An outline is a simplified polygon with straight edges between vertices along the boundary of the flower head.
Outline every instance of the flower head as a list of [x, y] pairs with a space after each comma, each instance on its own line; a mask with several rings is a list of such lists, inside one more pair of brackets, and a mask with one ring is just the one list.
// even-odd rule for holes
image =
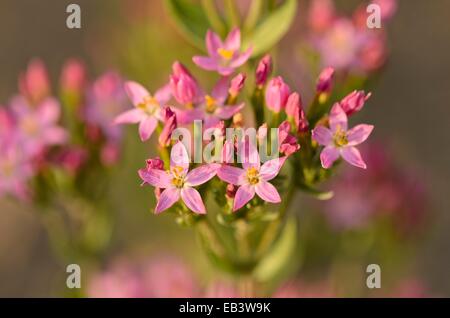
[[365, 169], [366, 165], [361, 156], [360, 152], [355, 146], [360, 144], [368, 138], [374, 128], [372, 125], [360, 124], [349, 130], [348, 129], [348, 122], [347, 115], [338, 103], [336, 103], [330, 112], [329, 121], [330, 129], [320, 125], [314, 129], [312, 133], [312, 138], [320, 144], [325, 147], [322, 151], [320, 156], [322, 167], [326, 169], [330, 168], [335, 161], [341, 156], [349, 163], [355, 166]]
[[283, 121], [280, 125], [278, 129], [279, 149], [280, 153], [284, 154], [284, 155], [288, 156], [296, 152], [300, 149], [300, 145], [298, 144], [297, 140], [294, 136], [290, 134], [291, 128], [291, 124], [287, 121]]
[[287, 102], [285, 111], [288, 116], [293, 122], [295, 125], [297, 132], [301, 133], [308, 131], [309, 125], [307, 118], [302, 106], [302, 101], [300, 95], [294, 91], [289, 97]]
[[86, 82], [86, 68], [83, 62], [79, 60], [75, 59], [70, 59], [64, 64], [60, 80], [60, 84], [63, 90], [70, 92], [81, 93], [81, 92], [85, 86]]
[[261, 88], [266, 83], [269, 76], [272, 70], [272, 61], [271, 56], [267, 53], [260, 61], [257, 67], [256, 72], [256, 85], [260, 86]]
[[173, 71], [170, 77], [170, 86], [172, 94], [177, 101], [181, 104], [190, 108], [195, 104], [198, 103], [202, 96], [203, 95], [199, 86], [196, 80], [187, 69], [187, 68], [178, 61], [173, 64], [172, 69]]
[[164, 128], [163, 128], [158, 140], [160, 146], [163, 147], [167, 147], [170, 145], [172, 133], [177, 127], [177, 118], [176, 114], [172, 111], [170, 107], [165, 107], [164, 110]]
[[351, 93], [342, 99], [339, 104], [344, 111], [349, 116], [356, 112], [360, 111], [363, 107], [365, 102], [370, 98], [371, 94], [372, 93], [365, 94], [365, 92], [363, 91], [356, 91], [356, 90]]
[[50, 95], [50, 84], [47, 70], [43, 62], [39, 59], [33, 59], [29, 64], [27, 69], [24, 73], [20, 75], [19, 80], [19, 90], [22, 96], [24, 96], [30, 103], [34, 105], [40, 102], [44, 99]]
[[246, 75], [242, 73], [239, 74], [231, 80], [231, 84], [229, 89], [228, 92], [232, 97], [236, 97], [242, 89], [244, 86], [246, 78]]
[[273, 111], [277, 113], [281, 111], [285, 107], [290, 93], [290, 89], [289, 87], [280, 76], [279, 76], [272, 79], [267, 86], [265, 96], [267, 107]]
[[210, 30], [207, 31], [206, 38], [206, 45], [208, 53], [208, 56], [194, 56], [193, 59], [194, 63], [205, 70], [216, 71], [223, 76], [227, 76], [233, 73], [235, 69], [241, 66], [250, 58], [252, 51], [251, 47], [244, 52], [240, 52], [241, 44], [241, 34], [239, 29], [235, 27], [228, 35], [223, 43], [218, 35]]
[[333, 79], [335, 71], [333, 67], [327, 67], [321, 72], [318, 78], [317, 84], [316, 86], [316, 90], [318, 94], [324, 93], [328, 94], [331, 90], [332, 89]]

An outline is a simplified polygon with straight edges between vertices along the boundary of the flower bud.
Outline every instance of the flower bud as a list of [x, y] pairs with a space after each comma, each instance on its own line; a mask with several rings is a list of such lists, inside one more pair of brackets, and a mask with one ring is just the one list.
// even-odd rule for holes
[[236, 186], [232, 184], [228, 184], [226, 188], [226, 194], [227, 198], [232, 199], [234, 198], [237, 190], [237, 188]]
[[80, 94], [84, 87], [86, 83], [86, 69], [84, 64], [80, 61], [76, 59], [69, 59], [64, 65], [61, 75], [60, 82], [61, 87], [64, 91], [73, 92]]
[[295, 125], [297, 132], [306, 132], [309, 125], [304, 111], [302, 105], [302, 101], [300, 95], [294, 91], [289, 97], [286, 106], [286, 113], [288, 117], [292, 119]]
[[278, 129], [279, 152], [287, 156], [288, 156], [294, 153], [300, 149], [300, 145], [297, 143], [297, 139], [292, 135], [290, 134], [291, 128], [291, 124], [287, 121], [283, 121], [285, 122], [281, 123]]
[[265, 95], [267, 107], [275, 113], [279, 113], [285, 106], [290, 93], [290, 89], [288, 85], [283, 81], [282, 77], [278, 76], [278, 77], [272, 79], [269, 83], [266, 89], [266, 93]]
[[261, 87], [264, 86], [272, 70], [272, 61], [271, 56], [267, 54], [260, 61], [257, 67], [256, 72], [256, 85]]
[[19, 89], [20, 93], [24, 96], [33, 104], [37, 104], [50, 95], [50, 86], [49, 79], [46, 67], [42, 61], [38, 59], [33, 59], [29, 64], [27, 69], [24, 73], [20, 75], [19, 80]]
[[332, 88], [332, 84], [335, 71], [332, 67], [327, 67], [320, 73], [316, 87], [317, 93], [320, 94], [324, 93], [328, 94], [331, 90]]
[[199, 89], [198, 85], [196, 81], [185, 67], [179, 62], [175, 62], [173, 65], [173, 72], [170, 78], [170, 82], [172, 93], [174, 97], [179, 103], [184, 105], [191, 106], [197, 101], [199, 94]]
[[239, 74], [231, 80], [231, 84], [228, 92], [231, 96], [231, 97], [235, 98], [240, 92], [244, 86], [246, 78], [246, 75], [242, 73]]
[[172, 132], [177, 128], [177, 121], [176, 114], [169, 108], [171, 107], [165, 107], [164, 110], [164, 127], [159, 137], [158, 141], [160, 146], [163, 147], [167, 147], [170, 145]]
[[164, 162], [158, 157], [154, 158], [148, 159], [146, 161], [146, 169], [149, 170], [153, 169], [164, 170]]
[[365, 102], [370, 98], [371, 94], [372, 93], [368, 93], [367, 96], [364, 91], [356, 91], [356, 90], [351, 93], [342, 99], [340, 103], [341, 108], [345, 111], [345, 113], [349, 116], [356, 112], [360, 111], [363, 107]]

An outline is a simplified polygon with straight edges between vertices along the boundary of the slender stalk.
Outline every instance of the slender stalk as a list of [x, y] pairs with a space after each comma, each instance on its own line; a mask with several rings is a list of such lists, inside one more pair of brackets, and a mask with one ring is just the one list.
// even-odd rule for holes
[[251, 4], [250, 8], [244, 23], [244, 28], [245, 32], [251, 32], [256, 25], [262, 12], [264, 1], [262, 0], [253, 0]]
[[201, 0], [202, 5], [207, 17], [209, 22], [214, 30], [218, 33], [222, 35], [226, 34], [226, 27], [222, 19], [217, 10], [214, 0]]
[[228, 17], [230, 29], [234, 27], [239, 27], [240, 25], [240, 16], [238, 8], [237, 8], [235, 0], [225, 0], [225, 8], [227, 13], [227, 17]]

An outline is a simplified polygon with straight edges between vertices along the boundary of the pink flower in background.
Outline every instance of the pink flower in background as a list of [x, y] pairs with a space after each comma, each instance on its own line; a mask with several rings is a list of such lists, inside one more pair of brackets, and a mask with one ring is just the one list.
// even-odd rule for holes
[[60, 84], [61, 88], [65, 91], [70, 92], [81, 94], [86, 85], [87, 81], [86, 67], [84, 63], [77, 59], [69, 59], [64, 63], [63, 69], [61, 73]]
[[349, 163], [357, 167], [365, 169], [366, 165], [361, 156], [359, 151], [355, 146], [360, 144], [368, 138], [374, 127], [370, 125], [360, 124], [349, 130], [348, 129], [348, 121], [347, 116], [339, 104], [337, 102], [333, 107], [330, 113], [329, 120], [330, 129], [323, 126], [319, 126], [314, 129], [312, 133], [312, 138], [320, 144], [325, 147], [322, 151], [320, 157], [323, 168], [327, 169], [331, 167], [334, 162], [341, 156]]
[[268, 84], [265, 95], [266, 104], [269, 109], [276, 113], [278, 113], [285, 108], [288, 98], [290, 94], [290, 89], [289, 87], [280, 76], [279, 76], [272, 79]]
[[88, 159], [89, 154], [88, 154], [87, 150], [81, 147], [75, 146], [68, 146], [57, 154], [55, 160], [54, 160], [56, 164], [64, 168], [70, 175], [75, 175], [86, 162]]
[[249, 142], [244, 142], [241, 151], [244, 151], [243, 169], [229, 165], [223, 165], [218, 174], [219, 178], [228, 183], [239, 186], [236, 192], [233, 207], [233, 211], [240, 209], [255, 196], [255, 193], [264, 201], [272, 203], [278, 203], [282, 201], [277, 190], [272, 184], [268, 182], [277, 176], [287, 157], [277, 158], [267, 161], [261, 167], [260, 158], [256, 147]]
[[24, 73], [19, 76], [19, 92], [33, 105], [38, 103], [50, 95], [50, 84], [47, 70], [43, 62], [39, 59], [33, 59], [28, 65], [27, 69]]
[[329, 28], [333, 22], [336, 16], [334, 15], [336, 14], [333, 0], [315, 0], [311, 2], [311, 6], [308, 13], [308, 26], [315, 32], [322, 32]]
[[172, 74], [170, 77], [170, 84], [171, 92], [176, 101], [186, 107], [191, 108], [196, 104], [200, 102], [204, 94], [203, 93], [196, 80], [190, 73], [184, 65], [177, 61], [173, 64], [172, 69]]
[[163, 120], [161, 112], [162, 111], [162, 107], [170, 98], [170, 89], [168, 85], [165, 86], [156, 92], [154, 96], [153, 96], [141, 85], [135, 82], [130, 81], [125, 84], [125, 90], [128, 96], [135, 108], [124, 112], [116, 117], [113, 121], [117, 124], [132, 124], [139, 123], [139, 134], [142, 141], [148, 140], [151, 136], [156, 128], [158, 122]]
[[266, 84], [268, 77], [269, 77], [272, 70], [272, 60], [271, 56], [267, 53], [260, 61], [257, 67], [255, 76], [256, 78], [256, 85], [260, 87], [264, 86]]
[[224, 76], [230, 75], [234, 70], [242, 65], [250, 58], [252, 51], [251, 47], [244, 52], [240, 53], [241, 45], [241, 34], [239, 29], [235, 27], [228, 35], [224, 43], [217, 34], [209, 30], [207, 31], [206, 38], [206, 45], [209, 56], [194, 56], [193, 59], [194, 63], [206, 70], [215, 71]]
[[357, 91], [355, 90], [340, 101], [339, 104], [346, 114], [349, 116], [361, 110], [363, 107], [366, 101], [371, 97], [371, 93], [365, 94], [365, 92], [363, 91]]
[[317, 93], [326, 93], [326, 94], [330, 93], [330, 92], [332, 88], [333, 80], [335, 72], [334, 68], [330, 67], [328, 67], [323, 70], [320, 73], [317, 81], [316, 88]]
[[48, 146], [60, 145], [66, 142], [68, 136], [65, 130], [58, 125], [61, 113], [60, 106], [56, 99], [51, 98], [47, 98], [37, 105], [31, 106], [24, 97], [19, 96], [12, 99], [10, 106], [16, 123], [14, 133], [16, 138], [15, 141], [19, 143], [24, 152], [31, 156], [39, 155]]
[[139, 170], [139, 174], [143, 181], [155, 187], [165, 189], [161, 194], [155, 209], [155, 213], [158, 214], [169, 208], [181, 198], [189, 209], [198, 214], [205, 214], [206, 212], [200, 193], [193, 187], [198, 186], [208, 181], [216, 175], [217, 169], [221, 166], [218, 164], [207, 164], [199, 167], [189, 172], [189, 156], [183, 143], [180, 141], [172, 147], [171, 154], [170, 170], [166, 171], [155, 169], [143, 169]]

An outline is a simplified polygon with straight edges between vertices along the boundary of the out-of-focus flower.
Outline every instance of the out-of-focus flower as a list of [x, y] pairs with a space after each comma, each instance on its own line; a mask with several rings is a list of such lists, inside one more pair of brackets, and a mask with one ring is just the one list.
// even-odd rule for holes
[[172, 111], [170, 107], [165, 107], [164, 110], [164, 126], [160, 134], [158, 141], [160, 146], [163, 147], [167, 147], [170, 145], [172, 133], [177, 127], [177, 118], [176, 114]]
[[218, 35], [210, 30], [207, 31], [206, 38], [206, 45], [209, 56], [194, 56], [193, 59], [194, 63], [205, 70], [216, 71], [223, 76], [227, 76], [233, 73], [235, 69], [244, 64], [250, 57], [253, 49], [250, 47], [244, 52], [240, 53], [241, 45], [241, 34], [239, 29], [235, 27], [228, 35], [225, 41], [223, 43]]
[[331, 167], [334, 162], [341, 156], [349, 163], [357, 167], [365, 169], [366, 165], [361, 156], [359, 151], [355, 146], [360, 144], [368, 138], [374, 127], [370, 125], [362, 124], [356, 126], [348, 131], [348, 121], [347, 116], [339, 104], [337, 102], [333, 107], [330, 113], [329, 120], [330, 129], [323, 126], [319, 126], [314, 129], [311, 137], [321, 145], [325, 146], [321, 153], [320, 157], [323, 168], [327, 169]]
[[315, 32], [322, 32], [329, 28], [335, 18], [335, 14], [334, 2], [331, 0], [315, 0], [311, 2], [311, 6], [308, 13], [308, 26]]
[[293, 281], [283, 285], [274, 292], [273, 297], [276, 298], [325, 298], [336, 297], [336, 294], [331, 287], [328, 282], [322, 282], [308, 283], [300, 281]]
[[159, 121], [163, 120], [161, 112], [163, 103], [164, 105], [170, 98], [170, 87], [167, 85], [157, 91], [153, 97], [142, 85], [135, 82], [130, 81], [125, 83], [125, 90], [128, 96], [135, 108], [124, 112], [116, 117], [114, 121], [117, 124], [128, 124], [139, 123], [139, 134], [142, 141], [148, 140], [154, 132]]
[[161, 194], [155, 209], [155, 213], [158, 214], [169, 208], [181, 198], [188, 208], [194, 212], [200, 214], [205, 214], [206, 212], [200, 193], [193, 187], [205, 183], [215, 176], [217, 169], [221, 166], [218, 164], [207, 164], [199, 167], [189, 172], [189, 157], [186, 148], [180, 140], [172, 148], [171, 152], [170, 169], [168, 172], [157, 169], [143, 169], [139, 170], [139, 175], [143, 181], [155, 187], [165, 189]]
[[56, 155], [55, 162], [58, 165], [63, 167], [69, 174], [74, 175], [76, 174], [86, 161], [88, 158], [88, 153], [86, 149], [80, 147], [74, 146], [69, 146], [64, 149]]
[[363, 107], [366, 101], [370, 98], [371, 94], [372, 93], [365, 94], [365, 92], [363, 91], [356, 91], [356, 90], [351, 93], [342, 99], [339, 104], [346, 114], [349, 116], [356, 112], [360, 111]]
[[191, 108], [203, 98], [203, 94], [197, 82], [184, 65], [177, 61], [173, 64], [172, 69], [173, 71], [170, 77], [170, 85], [172, 94], [177, 101], [181, 104], [190, 108]]
[[24, 73], [19, 76], [19, 92], [33, 105], [40, 103], [44, 99], [50, 95], [50, 85], [47, 70], [43, 62], [39, 59], [33, 59], [28, 65], [27, 69]]
[[269, 77], [272, 70], [272, 60], [271, 55], [267, 54], [260, 60], [256, 70], [256, 85], [260, 87], [264, 86], [266, 84], [268, 77]]
[[120, 146], [115, 142], [107, 142], [106, 144], [102, 146], [100, 155], [100, 159], [103, 165], [107, 166], [111, 166], [118, 162], [118, 161], [120, 157]]
[[395, 14], [397, 12], [398, 6], [397, 0], [373, 0], [372, 3], [377, 5], [380, 6], [381, 10], [381, 19], [385, 21], [391, 19]]
[[218, 173], [219, 178], [228, 183], [238, 186], [233, 205], [233, 211], [240, 209], [255, 196], [255, 193], [264, 201], [272, 203], [278, 203], [282, 201], [277, 190], [272, 184], [268, 182], [277, 176], [287, 157], [277, 158], [267, 161], [261, 166], [258, 152], [255, 146], [250, 142], [242, 142], [243, 159], [243, 169], [229, 165], [222, 165]]
[[274, 112], [278, 113], [285, 108], [290, 92], [290, 88], [289, 87], [280, 76], [279, 76], [272, 79], [268, 84], [265, 95], [266, 103], [268, 108]]
[[83, 62], [77, 59], [70, 59], [66, 61], [63, 67], [60, 80], [60, 85], [63, 91], [75, 93], [81, 93], [84, 88], [85, 88], [86, 84], [86, 68]]
[[307, 132], [309, 128], [309, 124], [302, 106], [302, 101], [300, 95], [294, 91], [289, 97], [286, 106], [285, 110], [288, 117], [293, 123], [298, 133], [302, 133]]
[[88, 92], [86, 105], [83, 116], [88, 125], [100, 128], [100, 129], [104, 136], [109, 142], [116, 143], [121, 139], [121, 127], [112, 124], [114, 119], [123, 111], [125, 110], [127, 100], [122, 79], [118, 73], [114, 72], [107, 72], [101, 76], [93, 83]]
[[283, 121], [280, 125], [278, 129], [279, 149], [280, 153], [285, 154], [283, 155], [289, 156], [294, 153], [298, 151], [300, 149], [300, 145], [298, 144], [297, 140], [294, 136], [290, 134], [291, 128], [291, 124], [287, 121]]
[[240, 92], [244, 86], [246, 78], [246, 75], [242, 73], [240, 73], [231, 80], [231, 84], [229, 89], [228, 92], [232, 98], [235, 98]]
[[319, 75], [316, 86], [316, 90], [319, 95], [323, 93], [328, 94], [329, 94], [332, 88], [333, 83], [333, 79], [335, 71], [333, 67], [328, 67], [321, 71]]

